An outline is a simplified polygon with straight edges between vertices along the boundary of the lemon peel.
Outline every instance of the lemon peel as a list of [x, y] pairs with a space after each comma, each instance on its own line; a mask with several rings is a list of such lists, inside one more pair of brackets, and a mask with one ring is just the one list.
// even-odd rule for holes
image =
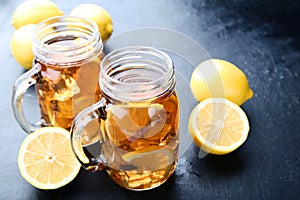
[[27, 0], [18, 5], [14, 12], [12, 19], [12, 25], [13, 25], [15, 29], [17, 29], [27, 24], [37, 24], [42, 21], [51, 17], [64, 15], [64, 13], [59, 9], [55, 3], [49, 0]]
[[32, 46], [33, 42], [32, 39], [32, 35], [36, 26], [35, 24], [27, 24], [16, 30], [14, 32], [11, 39], [10, 46], [11, 52], [13, 56], [20, 65], [26, 69], [30, 69], [32, 66], [32, 64], [34, 57], [32, 50]]
[[231, 63], [227, 61], [219, 59], [208, 59], [198, 65], [192, 74], [190, 82], [190, 87], [195, 98], [199, 101], [201, 101], [207, 98], [216, 97], [225, 98], [230, 100], [238, 105], [242, 105], [245, 101], [253, 97], [253, 92], [249, 86], [248, 81], [246, 76], [238, 67]]
[[113, 31], [113, 28], [112, 19], [109, 13], [102, 7], [98, 5], [94, 4], [79, 4], [71, 10], [70, 15], [82, 17], [85, 17], [93, 21], [97, 24], [98, 28], [99, 31], [101, 35], [102, 41], [105, 41], [109, 39]]

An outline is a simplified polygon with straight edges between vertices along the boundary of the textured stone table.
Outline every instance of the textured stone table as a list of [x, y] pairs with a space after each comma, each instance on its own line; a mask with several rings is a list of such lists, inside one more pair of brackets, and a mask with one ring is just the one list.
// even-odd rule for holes
[[[17, 164], [17, 158], [19, 146], [26, 135], [18, 126], [13, 116], [10, 104], [11, 89], [15, 81], [24, 71], [16, 62], [10, 53], [9, 42], [14, 29], [10, 24], [12, 15], [15, 8], [21, 1], [7, 0], [0, 0], [0, 58], [1, 62], [0, 89], [0, 170], [0, 199], [136, 199], [299, 199], [300, 164], [299, 160], [300, 126], [299, 96], [300, 82], [299, 75], [300, 71], [299, 14], [299, 1], [293, 0], [289, 1], [269, 0], [229, 0], [225, 1], [209, 0], [162, 0], [158, 1], [134, 0], [123, 1], [119, 0], [103, 1], [92, 0], [88, 2], [97, 3], [109, 11], [113, 19], [115, 29], [110, 41], [105, 45], [105, 51], [109, 52], [112, 48], [113, 42], [128, 31], [149, 27], [175, 31], [202, 46], [210, 57], [226, 59], [236, 64], [244, 71], [255, 94], [253, 98], [242, 105], [249, 118], [251, 128], [248, 139], [243, 146], [233, 153], [222, 156], [208, 155], [200, 159], [199, 150], [194, 144], [189, 144], [180, 157], [178, 166], [174, 174], [166, 183], [155, 189], [143, 192], [135, 192], [126, 190], [113, 183], [108, 177], [105, 172], [91, 173], [82, 170], [75, 180], [66, 186], [52, 191], [45, 191], [36, 189], [30, 185], [21, 177]], [[177, 85], [183, 87], [188, 84], [189, 74], [184, 75], [186, 64], [185, 60], [174, 58], [176, 71], [181, 72], [183, 83]], [[54, 0], [66, 14], [81, 1]], [[34, 93], [32, 89], [27, 96], [27, 104], [28, 110], [35, 110]], [[183, 116], [182, 123], [186, 123], [189, 110], [185, 108], [186, 102], [182, 109]], [[187, 132], [182, 131], [183, 139], [189, 137]], [[134, 39], [130, 38], [126, 43], [135, 43]], [[188, 100], [189, 96], [183, 96], [182, 102]], [[184, 49], [186, 44], [181, 44]]]

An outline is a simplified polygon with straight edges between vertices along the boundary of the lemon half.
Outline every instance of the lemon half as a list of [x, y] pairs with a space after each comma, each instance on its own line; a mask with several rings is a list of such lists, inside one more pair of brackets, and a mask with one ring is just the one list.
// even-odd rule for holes
[[193, 110], [190, 116], [188, 127], [190, 134], [197, 146], [203, 150], [208, 153], [215, 154], [226, 154], [231, 152], [235, 150], [243, 144], [246, 140], [250, 129], [248, 119], [245, 113], [239, 106], [224, 98], [209, 98], [205, 100], [200, 102]]
[[64, 186], [73, 180], [77, 175], [80, 169], [80, 165], [72, 151], [70, 140], [70, 133], [65, 129], [57, 127], [45, 127], [37, 130], [26, 137], [20, 148], [18, 158], [18, 164], [20, 172], [23, 178], [32, 185], [40, 189], [55, 189]]

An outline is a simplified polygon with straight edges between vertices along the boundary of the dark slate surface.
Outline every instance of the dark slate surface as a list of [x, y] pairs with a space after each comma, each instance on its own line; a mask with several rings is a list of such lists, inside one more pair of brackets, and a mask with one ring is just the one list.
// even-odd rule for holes
[[[299, 148], [300, 120], [299, 104], [300, 100], [299, 93], [300, 86], [299, 73], [300, 32], [299, 25], [299, 1], [293, 0], [289, 1], [269, 0], [229, 0], [225, 1], [215, 0], [164, 0], [158, 1], [134, 0], [122, 1], [118, 0], [106, 1], [89, 0], [89, 2], [100, 4], [111, 13], [114, 23], [115, 30], [111, 39], [127, 31], [145, 27], [159, 27], [177, 31], [193, 39], [203, 47], [211, 57], [225, 59], [233, 62], [243, 70], [249, 79], [249, 83], [255, 94], [253, 98], [242, 105], [249, 118], [251, 129], [248, 139], [244, 145], [236, 151], [230, 154], [222, 156], [209, 155], [201, 159], [198, 156], [199, 149], [193, 144], [189, 145], [186, 151], [180, 158], [178, 166], [173, 176], [159, 188], [144, 192], [133, 192], [121, 188], [112, 182], [104, 172], [90, 174], [83, 169], [73, 182], [62, 188], [52, 191], [45, 191], [36, 189], [23, 180], [19, 172], [17, 164], [17, 158], [19, 146], [26, 135], [19, 127], [13, 117], [10, 104], [11, 89], [17, 77], [25, 71], [16, 62], [9, 51], [9, 41], [14, 29], [10, 24], [13, 11], [20, 1], [0, 0], [0, 58], [1, 62], [0, 95], [0, 159], [0, 199], [182, 199], [300, 199], [299, 184]], [[81, 1], [56, 0], [57, 4], [66, 14]], [[30, 114], [39, 112], [35, 107], [34, 90], [30, 90], [27, 96], [26, 104]], [[182, 68], [184, 62], [178, 61], [177, 68]], [[106, 51], [110, 50], [109, 41], [106, 47]], [[188, 117], [187, 109], [182, 109]]]

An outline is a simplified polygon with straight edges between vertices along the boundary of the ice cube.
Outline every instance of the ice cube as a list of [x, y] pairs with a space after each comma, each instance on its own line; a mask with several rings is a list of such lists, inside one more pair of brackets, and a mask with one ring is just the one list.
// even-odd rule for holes
[[62, 77], [57, 83], [53, 85], [53, 87], [55, 90], [55, 92], [53, 98], [55, 100], [61, 101], [65, 101], [72, 97], [80, 92], [80, 89], [77, 84], [74, 78], [71, 77], [65, 78], [65, 75], [62, 75]]

